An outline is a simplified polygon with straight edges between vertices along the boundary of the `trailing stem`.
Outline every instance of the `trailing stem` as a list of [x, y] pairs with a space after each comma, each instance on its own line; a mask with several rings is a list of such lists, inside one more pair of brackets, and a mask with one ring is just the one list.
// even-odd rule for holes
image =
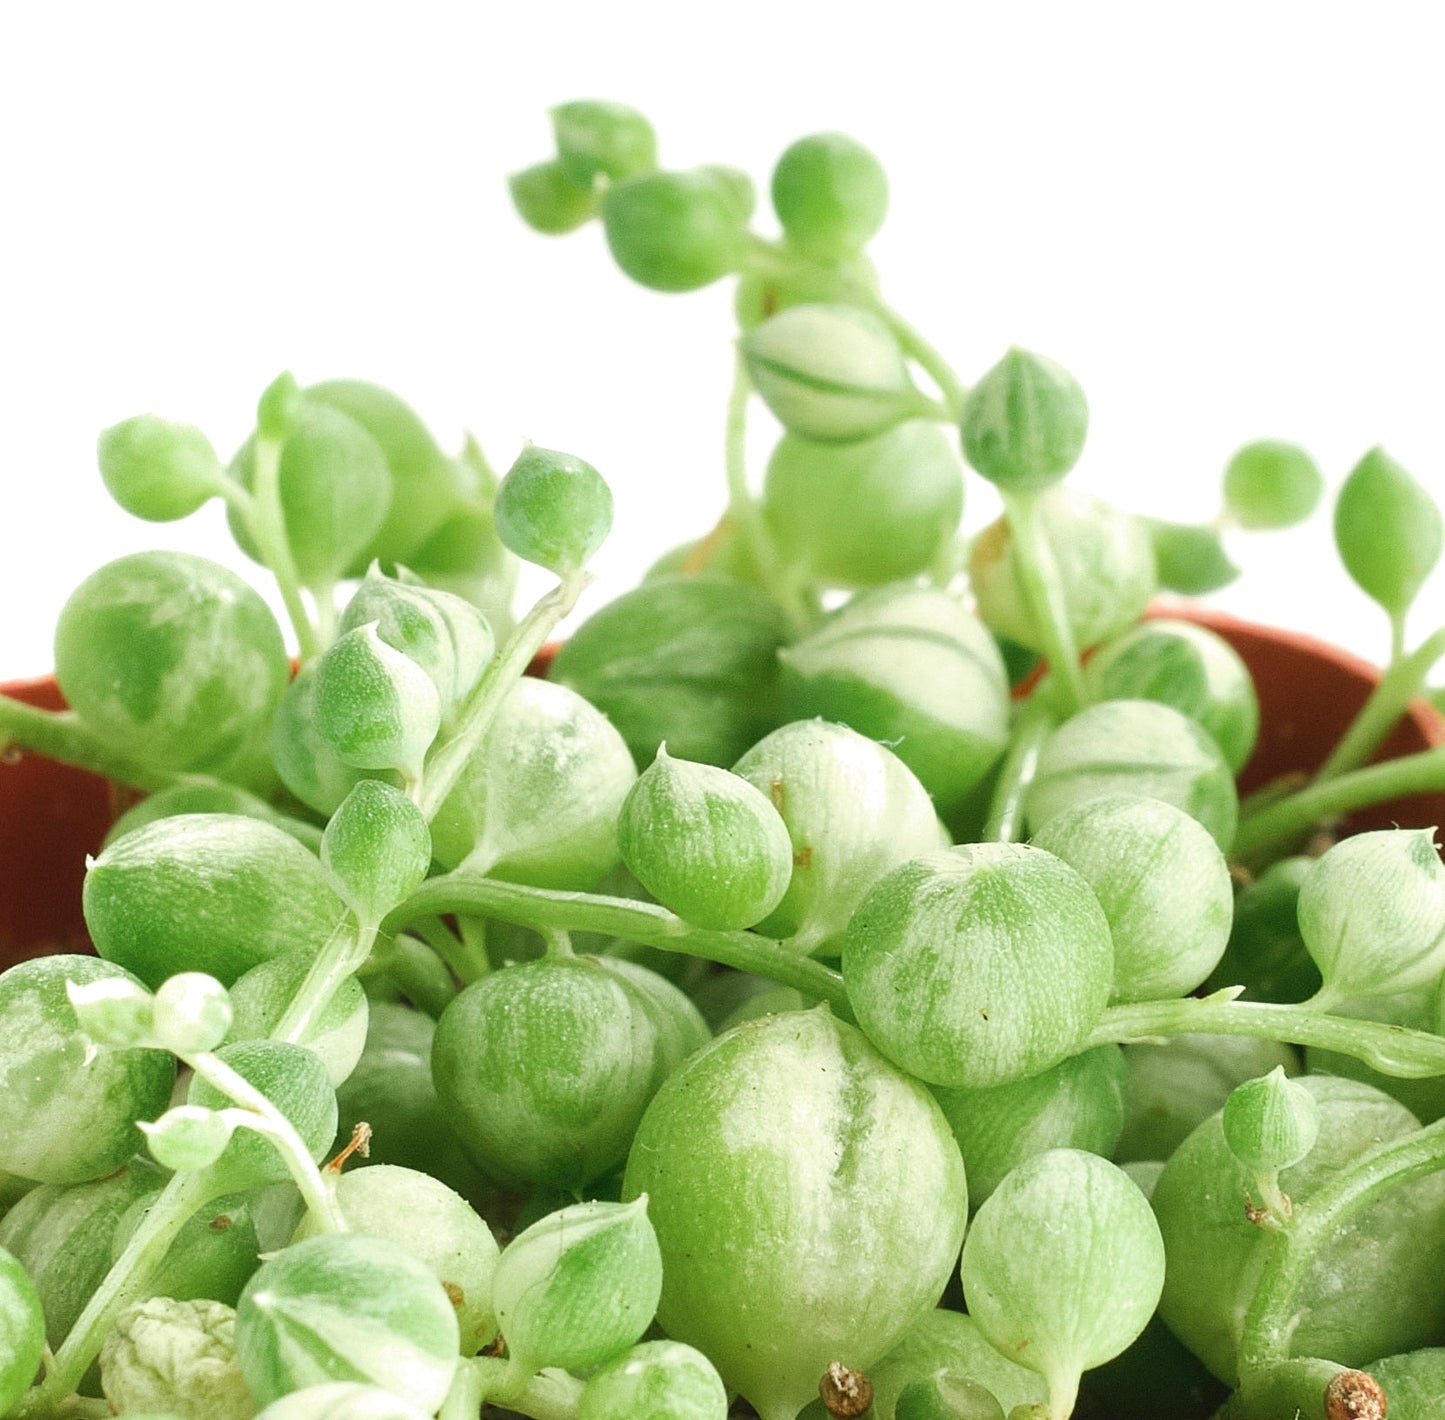
[[557, 929], [600, 933], [712, 961], [764, 976], [827, 1003], [837, 1014], [851, 1021], [852, 1013], [840, 974], [811, 958], [790, 952], [779, 942], [748, 931], [723, 931], [695, 928], [661, 906], [629, 899], [546, 889], [503, 882], [464, 867], [426, 882], [385, 924], [385, 930], [400, 930], [410, 921], [440, 914], [459, 913], [499, 919], [531, 928], [546, 937]]
[[1391, 1190], [1445, 1167], [1445, 1121], [1439, 1121], [1399, 1140], [1388, 1144], [1328, 1180], [1306, 1201], [1296, 1206], [1288, 1226], [1276, 1232], [1244, 1323], [1239, 1346], [1239, 1365], [1241, 1380], [1288, 1359], [1292, 1334], [1297, 1323], [1296, 1297], [1306, 1274], [1327, 1241], [1356, 1214]]

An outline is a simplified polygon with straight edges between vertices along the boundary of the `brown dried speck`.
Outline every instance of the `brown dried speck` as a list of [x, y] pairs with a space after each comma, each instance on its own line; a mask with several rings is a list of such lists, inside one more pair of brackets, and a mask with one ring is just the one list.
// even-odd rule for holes
[[453, 1282], [444, 1280], [442, 1284], [444, 1290], [454, 1308], [460, 1309], [465, 1303], [465, 1293], [461, 1286]]
[[795, 852], [793, 860], [796, 867], [806, 869], [810, 868], [813, 855], [813, 849], [811, 845], [805, 845]]
[[785, 787], [782, 775], [776, 775], [770, 783], [770, 798], [775, 808], [782, 814], [785, 801]]
[[832, 1361], [828, 1366], [819, 1384], [819, 1395], [829, 1414], [842, 1420], [849, 1420], [862, 1415], [871, 1407], [874, 1395], [872, 1383], [864, 1373], [850, 1368], [838, 1361]]
[[1334, 1376], [1325, 1392], [1325, 1411], [1327, 1420], [1383, 1420], [1387, 1412], [1387, 1404], [1384, 1392], [1377, 1381], [1367, 1373], [1354, 1370], [1343, 1370]]
[[229, 1215], [221, 1214], [212, 1218], [208, 1225], [210, 1230], [223, 1233], [229, 1230], [233, 1225], [233, 1220]]

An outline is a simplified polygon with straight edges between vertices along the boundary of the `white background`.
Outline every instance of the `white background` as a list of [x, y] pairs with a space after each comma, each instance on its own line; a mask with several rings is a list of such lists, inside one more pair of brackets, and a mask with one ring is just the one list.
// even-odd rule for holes
[[[101, 560], [144, 546], [187, 546], [241, 566], [214, 507], [181, 525], [140, 525], [109, 504], [94, 469], [94, 437], [104, 425], [145, 410], [201, 424], [227, 458], [248, 430], [257, 392], [283, 367], [305, 382], [345, 374], [377, 379], [407, 397], [451, 448], [470, 427], [503, 467], [526, 437], [588, 457], [614, 484], [619, 518], [584, 611], [631, 584], [659, 549], [709, 527], [722, 502], [720, 438], [732, 333], [727, 291], [664, 297], [633, 286], [610, 265], [597, 227], [557, 240], [530, 234], [511, 213], [503, 175], [551, 154], [546, 106], [589, 94], [630, 101], [653, 117], [668, 166], [723, 161], [750, 169], [763, 191], [775, 155], [803, 132], [841, 128], [875, 148], [894, 182], [891, 218], [874, 248], [889, 296], [973, 379], [1013, 342], [1048, 353], [1074, 370], [1090, 396], [1094, 424], [1076, 482], [1139, 511], [1189, 520], [1213, 515], [1221, 466], [1238, 443], [1265, 434], [1300, 440], [1336, 482], [1377, 441], [1445, 497], [1445, 109], [1434, 4], [923, 3], [541, 4], [127, 4], [4, 4], [0, 17], [0, 677], [47, 668], [53, 620], [70, 589]], [[1217, 601], [1381, 655], [1386, 623], [1334, 567], [1326, 512], [1304, 530], [1239, 541], [1247, 578]], [[1434, 579], [1412, 625], [1412, 641], [1445, 618], [1445, 581]], [[991, 512], [974, 480], [966, 522], [977, 527]]]

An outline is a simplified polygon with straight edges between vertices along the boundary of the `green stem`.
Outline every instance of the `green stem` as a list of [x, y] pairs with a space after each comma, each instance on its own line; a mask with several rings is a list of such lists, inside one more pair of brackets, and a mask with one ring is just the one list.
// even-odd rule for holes
[[766, 977], [829, 1003], [833, 1010], [850, 1021], [853, 1017], [841, 976], [818, 961], [789, 952], [779, 942], [747, 931], [723, 931], [695, 928], [661, 906], [629, 899], [537, 888], [504, 882], [463, 867], [426, 882], [385, 925], [392, 931], [417, 918], [450, 913], [475, 914], [520, 924], [546, 935], [550, 928], [598, 933], [710, 960]]
[[77, 1388], [121, 1312], [143, 1296], [151, 1280], [183, 1226], [214, 1194], [202, 1174], [183, 1173], [174, 1175], [147, 1210], [120, 1255], [82, 1311], [47, 1367], [41, 1384], [31, 1389], [9, 1413], [11, 1420], [51, 1420]]
[[431, 918], [410, 924], [409, 930], [422, 937], [460, 981], [466, 986], [491, 972], [491, 962], [486, 950], [484, 934], [469, 933], [466, 921], [459, 922], [460, 934], [453, 932], [441, 918]]
[[302, 1045], [304, 1038], [319, 1019], [344, 981], [355, 974], [370, 954], [377, 936], [377, 926], [360, 923], [348, 914], [335, 928], [312, 962], [306, 976], [271, 1034], [271, 1038]]
[[1023, 805], [1026, 792], [1034, 777], [1042, 745], [1056, 726], [1057, 720], [1054, 710], [1036, 691], [1025, 704], [1013, 729], [1008, 750], [995, 785], [982, 838], [985, 842], [1016, 842], [1022, 838], [1024, 821]]
[[1323, 1246], [1355, 1215], [1389, 1191], [1445, 1167], [1445, 1123], [1445, 1119], [1383, 1146], [1325, 1182], [1308, 1200], [1296, 1206], [1289, 1227], [1276, 1235], [1245, 1318], [1239, 1345], [1239, 1368], [1242, 1379], [1288, 1359], [1292, 1335], [1297, 1323], [1295, 1308], [1299, 1288]]
[[1350, 726], [1315, 776], [1314, 783], [1322, 783], [1365, 765], [1387, 737], [1412, 700], [1423, 688], [1432, 669], [1445, 655], [1445, 626], [1433, 633], [1414, 653], [1397, 658], [1387, 670]]
[[254, 444], [254, 465], [252, 487], [249, 494], [239, 484], [231, 483], [226, 492], [227, 499], [243, 519], [265, 562], [272, 572], [296, 634], [301, 661], [311, 660], [320, 652], [321, 645], [300, 593], [300, 580], [286, 530], [279, 488], [280, 468], [283, 442], [258, 432]]
[[318, 1227], [324, 1232], [346, 1232], [348, 1226], [337, 1208], [332, 1190], [328, 1187], [309, 1151], [293, 1125], [266, 1095], [213, 1053], [202, 1052], [180, 1057], [195, 1073], [240, 1107], [239, 1113], [250, 1117], [235, 1122], [264, 1135], [280, 1154]]
[[888, 325], [906, 354], [924, 369], [937, 386], [943, 397], [948, 422], [956, 423], [962, 416], [969, 392], [951, 365], [938, 349], [910, 322], [882, 298], [875, 296], [868, 304]]
[[428, 821], [435, 818], [491, 724], [501, 704], [558, 623], [571, 610], [591, 576], [581, 571], [570, 574], [537, 602], [484, 671], [473, 690], [452, 737], [427, 759], [425, 781], [416, 802]]
[[70, 711], [55, 712], [38, 708], [0, 695], [0, 748], [12, 745], [91, 772], [144, 792], [154, 792], [183, 783], [212, 782], [207, 776], [188, 775], [144, 765], [118, 753]]
[[1392, 612], [1390, 616], [1391, 636], [1391, 648], [1390, 663], [1392, 667], [1404, 658], [1406, 639], [1406, 612]]
[[762, 517], [759, 505], [749, 489], [746, 468], [746, 439], [747, 409], [751, 386], [744, 358], [739, 354], [735, 357], [734, 376], [728, 399], [725, 426], [725, 470], [729, 515], [767, 591], [782, 609], [794, 631], [800, 633], [807, 628], [811, 619], [798, 587], [788, 575]]
[[1323, 1014], [1305, 1006], [1236, 1000], [1237, 987], [1202, 998], [1186, 998], [1125, 1004], [1107, 1008], [1083, 1048], [1110, 1043], [1138, 1043], [1184, 1033], [1243, 1035], [1325, 1049], [1354, 1057], [1384, 1073], [1403, 1078], [1422, 1078], [1445, 1074], [1445, 1036], [1364, 1019]]
[[1241, 821], [1231, 851], [1236, 858], [1248, 857], [1299, 837], [1321, 821], [1398, 798], [1445, 791], [1445, 746], [1441, 746], [1342, 774], [1323, 783], [1315, 783], [1283, 799], [1248, 814]]
[[1015, 568], [1047, 661], [1056, 681], [1065, 719], [1088, 702], [1062, 581], [1042, 524], [1039, 497], [1034, 493], [1001, 490], [1007, 520], [1012, 533]]
[[[537, 1420], [575, 1420], [584, 1383], [564, 1370], [547, 1368], [526, 1377], [519, 1384], [507, 1359], [492, 1357], [479, 1357], [462, 1363], [477, 1378], [467, 1384], [467, 1398], [474, 1392], [480, 1400], [486, 1400]], [[439, 1420], [453, 1420], [452, 1414], [444, 1411]], [[474, 1420], [476, 1410], [465, 1413], [467, 1420]], [[455, 1420], [463, 1420], [464, 1413], [458, 1408]]]

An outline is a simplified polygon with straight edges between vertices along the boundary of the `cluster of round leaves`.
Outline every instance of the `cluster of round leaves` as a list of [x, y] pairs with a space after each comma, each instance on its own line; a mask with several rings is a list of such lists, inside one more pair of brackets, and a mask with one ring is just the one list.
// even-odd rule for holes
[[[207, 1209], [237, 1195], [257, 1215], [242, 1272], [222, 1297], [167, 1253], [169, 1291], [118, 1320], [102, 1359], [107, 1398], [120, 1409], [259, 1402], [267, 1420], [433, 1414], [500, 1327], [508, 1357], [487, 1371], [493, 1396], [524, 1407], [544, 1367], [592, 1373], [565, 1403], [582, 1420], [720, 1420], [731, 1387], [769, 1420], [794, 1420], [825, 1375], [873, 1368], [882, 1415], [1068, 1415], [1082, 1377], [1139, 1338], [1156, 1306], [1218, 1376], [1234, 1378], [1237, 1320], [1262, 1244], [1240, 1200], [1286, 1228], [1292, 1206], [1371, 1141], [1408, 1131], [1407, 1112], [1364, 1083], [1298, 1083], [1253, 1067], [1198, 1115], [1172, 1159], [1128, 1176], [1103, 1157], [1140, 1135], [1138, 1058], [1088, 1044], [1108, 1004], [1172, 1000], [1206, 980], [1230, 943], [1235, 783], [1259, 725], [1248, 674], [1218, 638], [1179, 623], [1134, 624], [1160, 580], [1209, 580], [1223, 556], [1209, 529], [1160, 529], [1056, 487], [1082, 455], [1089, 409], [1074, 377], [1046, 357], [1011, 349], [967, 395], [936, 400], [913, 381], [918, 350], [880, 301], [862, 250], [884, 221], [888, 188], [876, 158], [840, 134], [803, 138], [780, 158], [771, 183], [781, 242], [752, 236], [752, 184], [733, 169], [659, 170], [653, 129], [635, 110], [590, 100], [553, 110], [557, 156], [512, 180], [518, 208], [539, 229], [560, 233], [598, 215], [617, 264], [646, 286], [680, 292], [741, 272], [742, 361], [785, 433], [767, 467], [757, 543], [726, 542], [732, 578], [698, 577], [698, 548], [582, 628], [558, 661], [558, 683], [513, 686], [434, 814], [415, 803], [434, 751], [465, 722], [497, 645], [474, 605], [405, 572], [478, 571], [489, 553], [452, 554], [476, 530], [574, 586], [611, 525], [611, 492], [582, 459], [530, 445], [495, 489], [472, 460], [446, 460], [406, 407], [370, 385], [275, 383], [260, 400], [256, 433], [226, 469], [197, 430], [142, 417], [102, 436], [102, 475], [122, 505], [161, 521], [224, 497], [241, 545], [274, 562], [277, 529], [298, 580], [320, 600], [365, 571], [331, 646], [290, 681], [279, 631], [255, 596], [201, 560], [150, 553], [103, 568], [66, 607], [56, 665], [81, 721], [147, 770], [218, 775], [221, 787], [141, 811], [90, 865], [84, 905], [101, 960], [56, 958], [0, 976], [0, 1167], [35, 1186], [0, 1224], [0, 1321], [17, 1339], [0, 1372], [0, 1410], [17, 1398], [98, 1279], [73, 1219], [121, 1255], [155, 1200], [156, 1163], [189, 1181]], [[622, 864], [677, 938], [837, 959], [856, 1027], [821, 1008], [762, 1011], [717, 1035], [679, 986], [619, 955], [574, 955], [555, 931], [542, 957], [517, 962], [489, 923], [496, 966], [461, 990], [398, 941], [367, 965], [418, 1002], [434, 990], [436, 1025], [348, 979], [294, 1023], [330, 941], [349, 931], [369, 940], [437, 865], [495, 881], [582, 894]], [[1294, 924], [1321, 982], [1315, 1006], [1434, 992], [1445, 964], [1445, 875], [1428, 833], [1348, 839], [1287, 885]], [[1333, 1259], [1306, 1282], [1301, 1331], [1317, 1354], [1361, 1360], [1431, 1335], [1438, 1311], [1401, 1305], [1439, 1260], [1441, 1188], [1425, 1179], [1360, 1228], [1370, 1267]], [[1092, 704], [1044, 737], [1020, 809], [1031, 843], [952, 843], [1009, 746], [1009, 679], [996, 637], [1041, 654], [1098, 646], [1081, 683]], [[1439, 515], [1405, 472], [1377, 450], [1352, 473], [1338, 506], [1338, 541], [1351, 573], [1399, 624], [1440, 550]], [[445, 1183], [392, 1162], [327, 1180], [332, 1208], [267, 1220], [257, 1191], [307, 1170], [344, 1127], [377, 1111], [415, 1125], [427, 1167], [532, 1196], [507, 1248]], [[1319, 471], [1295, 446], [1267, 441], [1241, 449], [1225, 473], [1226, 521], [1260, 529], [1299, 521], [1319, 499]], [[965, 459], [1001, 490], [1010, 515], [975, 541], [970, 572], [982, 619], [916, 577], [948, 557], [962, 507], [961, 462], [939, 422], [956, 422]], [[867, 589], [800, 637], [787, 633], [758, 552], [785, 555], [795, 591]], [[1333, 1278], [1344, 1269], [1370, 1298], [1376, 1323], [1346, 1335]], [[967, 1316], [935, 1308], [961, 1252]], [[319, 822], [274, 808], [270, 756], [288, 793]], [[184, 1103], [170, 1108], [177, 1055], [197, 1069]], [[1039, 539], [1051, 552], [1052, 611], [1040, 601]], [[637, 1345], [655, 1316], [673, 1340]]]

